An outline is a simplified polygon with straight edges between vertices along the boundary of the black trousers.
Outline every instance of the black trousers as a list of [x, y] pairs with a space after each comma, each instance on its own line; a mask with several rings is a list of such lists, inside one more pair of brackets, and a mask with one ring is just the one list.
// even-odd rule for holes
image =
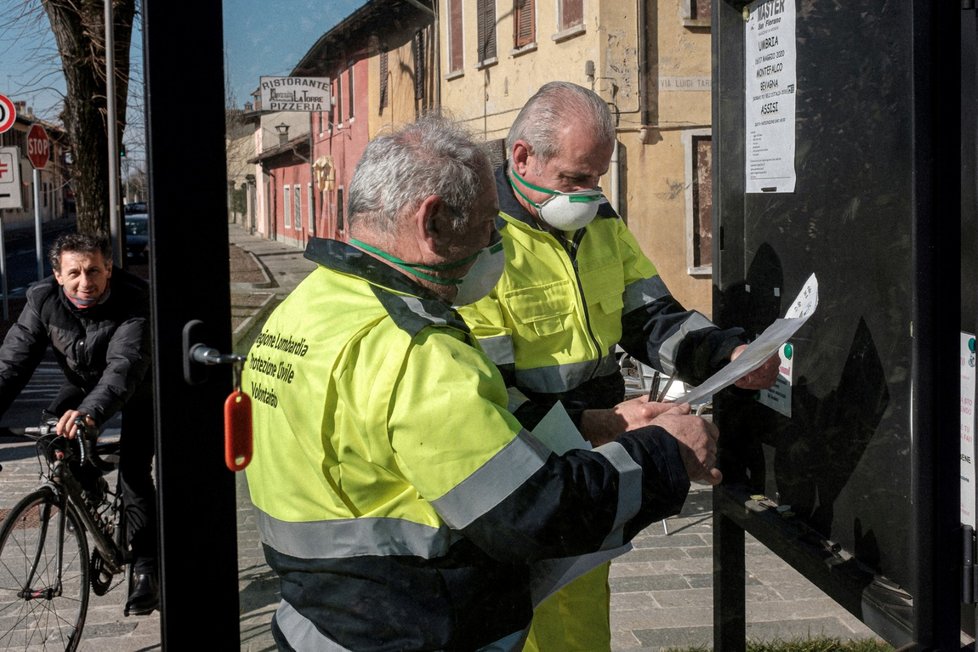
[[[152, 472], [152, 463], [155, 450], [153, 400], [152, 383], [148, 380], [143, 382], [123, 408], [120, 441], [119, 475], [127, 526], [127, 537], [133, 556], [133, 571], [137, 574], [152, 574], [156, 572], [158, 551], [156, 493]], [[59, 418], [68, 409], [76, 409], [86, 394], [83, 389], [66, 382], [60, 389], [59, 393], [45, 411]]]

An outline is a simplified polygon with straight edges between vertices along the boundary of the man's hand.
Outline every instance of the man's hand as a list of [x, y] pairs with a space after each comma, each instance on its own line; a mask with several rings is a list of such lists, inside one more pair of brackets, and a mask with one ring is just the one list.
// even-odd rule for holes
[[672, 408], [673, 404], [650, 402], [647, 396], [642, 396], [622, 402], [610, 409], [590, 409], [583, 412], [581, 418], [581, 428], [582, 434], [594, 447], [612, 441], [624, 432], [650, 425], [655, 418]]
[[79, 418], [84, 418], [86, 425], [90, 428], [95, 428], [95, 421], [88, 415], [76, 410], [68, 410], [60, 418], [56, 426], [56, 431], [58, 435], [63, 436], [69, 439], [74, 439], [77, 435], [78, 428], [74, 421]]
[[[765, 389], [772, 387], [777, 379], [780, 365], [780, 355], [774, 354], [761, 366], [742, 377], [735, 382], [735, 386], [744, 389], [756, 390]], [[730, 358], [731, 362], [740, 356], [747, 347], [747, 344], [739, 346], [732, 351]]]
[[684, 464], [690, 481], [707, 483], [711, 485], [718, 485], [722, 479], [722, 472], [715, 467], [717, 457], [717, 443], [719, 432], [715, 425], [700, 417], [690, 415], [690, 407], [687, 403], [673, 406], [653, 420], [652, 425], [658, 426], [664, 429], [678, 441]]

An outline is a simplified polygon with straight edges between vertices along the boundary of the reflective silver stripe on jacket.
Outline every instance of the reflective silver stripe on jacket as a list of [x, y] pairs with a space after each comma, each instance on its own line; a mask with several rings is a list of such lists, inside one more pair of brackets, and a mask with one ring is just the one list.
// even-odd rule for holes
[[415, 297], [409, 296], [394, 295], [401, 299], [404, 303], [411, 311], [434, 324], [444, 324], [448, 322], [442, 317], [434, 315], [427, 311], [424, 307], [420, 300]]
[[507, 408], [510, 413], [514, 413], [525, 403], [530, 400], [516, 387], [507, 387], [508, 399], [508, 404]]
[[[282, 599], [274, 617], [279, 628], [287, 640], [290, 646], [298, 652], [352, 652], [322, 634], [314, 624], [284, 600]], [[477, 652], [514, 652], [522, 649], [529, 630], [522, 630], [508, 635], [499, 640], [479, 648]]]
[[659, 349], [659, 356], [662, 367], [661, 371], [667, 375], [671, 376], [676, 374], [676, 357], [679, 346], [690, 332], [714, 326], [712, 322], [699, 312], [693, 312], [673, 334], [663, 342]]
[[593, 378], [614, 374], [620, 371], [618, 363], [614, 355], [610, 353], [602, 358], [595, 367], [594, 360], [530, 369], [515, 369], [516, 383], [520, 386], [536, 392], [547, 393], [559, 393], [571, 390]]
[[338, 559], [365, 556], [387, 556], [408, 555], [431, 559], [447, 555], [449, 548], [461, 537], [446, 527], [436, 528], [396, 518], [366, 518], [294, 522], [282, 521], [258, 509], [258, 525], [263, 543], [283, 554], [304, 559]]
[[670, 294], [664, 282], [657, 274], [649, 278], [637, 280], [631, 283], [626, 286], [623, 294], [623, 304], [622, 313], [626, 314], [631, 311], [640, 308], [666, 296]]
[[627, 522], [636, 515], [641, 507], [642, 493], [642, 469], [618, 442], [610, 442], [592, 450], [602, 455], [615, 467], [619, 474], [618, 489], [618, 502], [616, 516], [612, 529], [602, 545], [602, 549], [608, 549], [618, 547], [624, 544], [624, 527]]
[[485, 353], [490, 360], [497, 365], [513, 364], [515, 361], [515, 354], [512, 336], [502, 335], [483, 339], [479, 339], [479, 343]]
[[449, 526], [455, 529], [462, 529], [493, 508], [510, 495], [543, 466], [550, 452], [544, 445], [522, 429], [516, 438], [468, 477], [432, 504]]
[[323, 635], [313, 623], [299, 612], [286, 601], [282, 599], [274, 617], [278, 626], [292, 648], [298, 652], [352, 652]]

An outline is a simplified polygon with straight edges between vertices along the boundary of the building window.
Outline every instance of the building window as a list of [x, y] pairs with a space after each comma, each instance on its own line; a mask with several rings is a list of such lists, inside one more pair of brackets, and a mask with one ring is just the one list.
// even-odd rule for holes
[[327, 116], [325, 111], [319, 111], [319, 134], [322, 135], [324, 134], [326, 127], [327, 120]]
[[559, 3], [559, 30], [563, 32], [583, 25], [583, 0], [561, 0]]
[[683, 25], [690, 28], [701, 27], [711, 27], [712, 0], [681, 0], [681, 10]]
[[515, 49], [519, 49], [535, 43], [535, 4], [534, 0], [514, 0]]
[[457, 73], [461, 73], [463, 69], [463, 39], [462, 0], [448, 0], [449, 10], [448, 33], [449, 46], [448, 50], [449, 54], [449, 74]]
[[379, 62], [380, 66], [379, 81], [380, 85], [379, 92], [379, 107], [382, 109], [388, 107], [388, 75], [389, 55], [387, 51], [381, 53]]
[[415, 100], [422, 100], [425, 96], [425, 35], [424, 31], [418, 31], [415, 35], [413, 40], [414, 62], [414, 74]]
[[343, 98], [342, 77], [337, 75], [336, 82], [336, 92], [334, 106], [336, 113], [336, 124], [341, 125], [343, 122], [342, 100]]
[[291, 219], [292, 215], [291, 202], [292, 193], [289, 185], [285, 185], [283, 188], [283, 220], [284, 228], [291, 228]]
[[496, 21], [495, 0], [478, 0], [477, 4], [478, 34], [478, 62], [482, 64], [496, 59]]
[[294, 213], [294, 218], [293, 222], [295, 230], [301, 230], [302, 226], [301, 215], [301, 184], [296, 184], [293, 189], [294, 195], [294, 201], [293, 205]]
[[346, 93], [348, 100], [348, 113], [347, 113], [349, 120], [353, 120], [355, 116], [355, 97], [354, 74], [354, 70], [352, 66], [348, 69], [348, 83], [346, 89]]
[[315, 234], [315, 229], [314, 218], [315, 216], [313, 199], [314, 199], [312, 182], [308, 182], [307, 185], [307, 194], [308, 228], [310, 234]]
[[342, 232], [344, 229], [344, 190], [342, 186], [337, 189], [336, 220], [336, 227], [337, 231]]
[[686, 190], [685, 194], [686, 212], [687, 259], [688, 273], [695, 276], [708, 276], [712, 274], [712, 143], [710, 130], [691, 130], [683, 133], [682, 138], [685, 152]]
[[338, 84], [334, 82], [330, 98], [330, 103], [328, 111], [328, 128], [331, 133], [335, 127], [336, 107], [337, 99], [335, 93], [338, 88]]

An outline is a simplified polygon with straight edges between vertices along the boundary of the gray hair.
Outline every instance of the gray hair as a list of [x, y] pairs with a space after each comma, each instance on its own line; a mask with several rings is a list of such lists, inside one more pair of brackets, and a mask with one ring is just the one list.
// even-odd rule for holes
[[577, 122], [579, 128], [591, 131], [602, 144], [612, 145], [615, 139], [615, 124], [606, 102], [593, 91], [569, 82], [555, 81], [543, 85], [525, 104], [512, 125], [506, 140], [508, 156], [512, 156], [513, 144], [520, 139], [529, 144], [534, 155], [540, 157], [545, 163], [559, 153], [559, 134], [569, 121]]
[[361, 224], [377, 232], [392, 234], [396, 231], [398, 215], [406, 208], [415, 208], [429, 195], [438, 195], [453, 211], [452, 228], [459, 230], [467, 224], [481, 190], [483, 181], [491, 172], [488, 156], [482, 147], [476, 143], [462, 126], [444, 117], [429, 115], [403, 127], [394, 133], [377, 137], [369, 143], [355, 169], [350, 187], [349, 222], [351, 227]]

